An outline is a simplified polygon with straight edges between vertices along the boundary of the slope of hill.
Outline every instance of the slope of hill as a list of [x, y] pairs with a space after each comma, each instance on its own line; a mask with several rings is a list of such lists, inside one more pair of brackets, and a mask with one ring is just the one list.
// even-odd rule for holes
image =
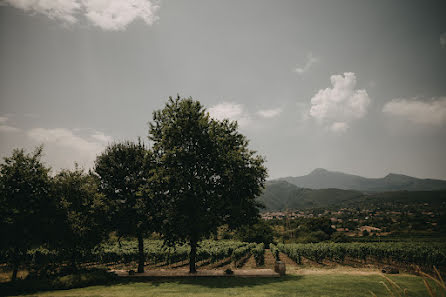
[[371, 208], [388, 203], [412, 204], [415, 203], [429, 203], [438, 207], [446, 203], [446, 190], [430, 191], [395, 191], [367, 194], [355, 190], [329, 189], [310, 189], [300, 188], [283, 180], [267, 181], [265, 190], [262, 195], [258, 197], [258, 201], [263, 203], [265, 207], [264, 211], [273, 211], [326, 207], [355, 207], [366, 206]]
[[285, 181], [267, 181], [264, 193], [257, 199], [265, 205], [265, 210], [268, 211], [292, 209], [301, 208], [324, 207], [332, 204], [346, 201], [362, 197], [362, 193], [358, 191], [337, 189], [310, 189], [300, 188], [292, 184]]
[[446, 181], [442, 180], [428, 179], [421, 179], [399, 174], [394, 174], [392, 173], [382, 178], [367, 178], [355, 175], [348, 174], [340, 172], [329, 171], [324, 169], [319, 168], [304, 176], [296, 177], [288, 177], [277, 179], [279, 180], [288, 182], [302, 188], [316, 189], [337, 188], [335, 189], [354, 190], [368, 192], [399, 191], [401, 190], [414, 191], [425, 191], [446, 189]]

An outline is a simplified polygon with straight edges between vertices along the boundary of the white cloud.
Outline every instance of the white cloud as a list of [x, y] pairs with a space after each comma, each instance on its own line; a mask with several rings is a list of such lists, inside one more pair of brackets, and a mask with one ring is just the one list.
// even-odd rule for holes
[[446, 32], [445, 32], [441, 34], [440, 37], [440, 44], [442, 48], [446, 48]]
[[344, 122], [336, 122], [332, 124], [329, 129], [334, 132], [339, 133], [343, 133], [347, 131], [349, 127], [350, 126], [346, 123]]
[[241, 127], [245, 127], [251, 123], [251, 118], [248, 113], [244, 111], [243, 105], [232, 102], [223, 102], [208, 109], [208, 111], [211, 117], [217, 120], [230, 119], [228, 120], [237, 121]]
[[394, 99], [386, 103], [381, 111], [388, 114], [388, 115], [400, 117], [406, 119], [415, 123], [423, 124], [436, 125], [441, 125], [446, 123], [446, 97], [432, 99], [428, 101], [424, 101], [416, 99]]
[[9, 116], [0, 116], [0, 132], [8, 133], [17, 132], [21, 131], [21, 129], [8, 125], [3, 124], [5, 123], [9, 120]]
[[311, 52], [307, 54], [307, 59], [304, 66], [302, 67], [297, 67], [294, 71], [301, 75], [308, 71], [313, 65], [319, 61], [318, 57], [317, 59]]
[[77, 0], [2, 0], [0, 3], [12, 6], [16, 8], [21, 9], [27, 12], [34, 14], [36, 13], [45, 15], [52, 19], [57, 19], [71, 24], [77, 22], [77, 19], [75, 15], [81, 8], [81, 3]]
[[138, 19], [140, 19], [150, 26], [159, 19], [156, 14], [159, 8], [159, 6], [147, 0], [83, 0], [83, 4], [85, 8], [85, 15], [95, 25], [105, 30], [121, 30], [125, 29], [127, 25]]
[[280, 108], [276, 108], [274, 109], [260, 110], [256, 113], [262, 117], [267, 118], [272, 118], [278, 116], [282, 111], [282, 109]]
[[43, 143], [53, 155], [57, 154], [54, 159], [60, 159], [63, 155], [63, 163], [61, 162], [57, 165], [63, 165], [59, 167], [62, 167], [71, 165], [78, 161], [81, 165], [90, 167], [92, 165], [97, 155], [105, 148], [106, 142], [112, 139], [100, 132], [95, 132], [89, 136], [89, 138], [82, 137], [76, 134], [71, 129], [59, 128], [50, 129], [40, 128], [34, 128], [28, 131], [27, 130], [27, 135], [33, 140], [39, 143]]
[[0, 125], [0, 132], [4, 132], [8, 133], [13, 132], [17, 132], [21, 131], [21, 129], [14, 127], [6, 125]]
[[99, 131], [94, 131], [94, 133], [90, 136], [93, 138], [97, 140], [106, 143], [108, 143], [112, 142], [113, 138], [110, 136], [106, 135], [103, 133]]
[[5, 5], [9, 5], [33, 14], [42, 14], [52, 19], [57, 19], [69, 24], [77, 23], [80, 17], [84, 17], [93, 24], [105, 30], [123, 30], [132, 22], [139, 19], [145, 22], [146, 24], [151, 25], [158, 20], [157, 12], [160, 8], [154, 1], [148, 0], [0, 0], [0, 4]]
[[[355, 89], [357, 81], [355, 73], [347, 72], [342, 75], [331, 75], [331, 81], [332, 87], [319, 90], [311, 99], [311, 108], [308, 114], [322, 124], [327, 124], [330, 126], [336, 123], [343, 123], [347, 125], [356, 119], [364, 117], [367, 112], [367, 109], [371, 101], [365, 89]], [[339, 129], [347, 130], [343, 126], [335, 125]]]

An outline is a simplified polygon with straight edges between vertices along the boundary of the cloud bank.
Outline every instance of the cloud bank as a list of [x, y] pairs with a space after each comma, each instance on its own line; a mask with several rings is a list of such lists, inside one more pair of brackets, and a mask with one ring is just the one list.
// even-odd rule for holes
[[139, 19], [146, 23], [147, 25], [151, 25], [159, 19], [156, 14], [160, 7], [154, 1], [146, 0], [0, 0], [0, 5], [8, 5], [20, 9], [32, 14], [40, 14], [45, 15], [51, 19], [59, 20], [68, 24], [73, 24], [78, 22], [81, 17], [85, 18], [94, 25], [105, 30], [123, 30], [131, 23]]
[[331, 131], [338, 132], [345, 132], [353, 121], [364, 117], [370, 104], [371, 100], [365, 89], [356, 89], [357, 82], [355, 73], [351, 72], [347, 72], [342, 75], [331, 75], [331, 81], [332, 87], [319, 90], [311, 99], [311, 106], [309, 114], [312, 118], [316, 119], [319, 123], [327, 125]]
[[384, 105], [382, 111], [390, 116], [393, 116], [405, 119], [414, 123], [440, 126], [446, 123], [446, 96], [441, 98], [435, 98], [428, 101], [424, 101], [417, 99], [394, 99]]

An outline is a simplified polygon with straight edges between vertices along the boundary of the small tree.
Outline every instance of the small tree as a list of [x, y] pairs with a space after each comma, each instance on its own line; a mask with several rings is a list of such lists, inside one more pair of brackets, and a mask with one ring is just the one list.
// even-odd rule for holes
[[263, 243], [268, 245], [274, 241], [274, 231], [272, 227], [265, 221], [261, 219], [255, 224], [243, 226], [237, 230], [236, 237], [240, 240], [244, 242], [248, 242]]
[[154, 178], [156, 185], [156, 192], [161, 198], [163, 205], [163, 215], [162, 233], [166, 242], [171, 245], [177, 242], [188, 242], [191, 248], [190, 257], [190, 273], [196, 272], [196, 254], [198, 241], [216, 233], [219, 226], [226, 224], [233, 229], [241, 225], [254, 222], [258, 216], [258, 204], [255, 199], [262, 191], [267, 172], [263, 164], [264, 160], [248, 148], [248, 142], [244, 136], [237, 132], [237, 123], [225, 120], [221, 122], [211, 119], [206, 111], [200, 103], [191, 99], [174, 99], [170, 98], [164, 109], [154, 112], [153, 121], [150, 125], [149, 138], [154, 143], [153, 148], [157, 169]]
[[141, 142], [136, 143], [128, 142], [116, 143], [108, 146], [104, 152], [97, 157], [95, 164], [95, 172], [99, 179], [99, 191], [105, 195], [110, 211], [110, 226], [111, 230], [116, 230], [119, 236], [135, 236], [138, 240], [139, 257], [138, 258], [138, 272], [144, 272], [144, 264], [145, 260], [144, 251], [144, 236], [152, 232], [155, 226], [154, 219], [156, 214], [154, 201], [149, 194], [148, 185], [152, 167], [151, 154]]
[[0, 247], [9, 262], [13, 268], [12, 281], [16, 279], [19, 266], [24, 262], [27, 253], [30, 248], [42, 244], [50, 235], [46, 233], [49, 228], [51, 219], [54, 212], [54, 208], [51, 202], [50, 192], [51, 184], [49, 174], [50, 169], [44, 166], [41, 161], [42, 151], [42, 147], [37, 147], [34, 152], [27, 155], [23, 149], [18, 149], [14, 150], [11, 157], [4, 157], [4, 163], [0, 164]]
[[55, 176], [54, 181], [54, 194], [57, 208], [56, 227], [58, 232], [54, 243], [57, 250], [70, 258], [73, 270], [77, 270], [77, 265], [79, 256], [91, 252], [92, 249], [103, 240], [106, 234], [104, 227], [105, 223], [106, 206], [103, 195], [98, 193], [98, 181], [96, 177], [91, 174], [86, 173], [76, 165], [75, 170], [64, 170]]

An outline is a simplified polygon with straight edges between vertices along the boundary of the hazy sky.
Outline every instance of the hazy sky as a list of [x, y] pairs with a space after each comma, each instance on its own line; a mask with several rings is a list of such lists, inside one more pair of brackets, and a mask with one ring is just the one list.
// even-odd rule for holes
[[4, 157], [17, 147], [31, 149], [40, 143], [45, 145], [45, 161], [55, 169], [72, 167], [75, 160], [87, 167], [91, 166], [96, 155], [111, 141], [146, 137], [153, 110], [162, 108], [169, 96], [192, 97], [204, 104], [215, 118], [227, 117], [238, 120], [242, 131], [251, 141], [251, 147], [266, 157], [270, 178], [303, 175], [318, 167], [378, 178], [392, 172], [415, 176], [446, 179], [446, 1], [353, 0], [349, 1], [228, 1], [134, 0], [132, 5], [123, 0], [0, 0], [0, 156]]

